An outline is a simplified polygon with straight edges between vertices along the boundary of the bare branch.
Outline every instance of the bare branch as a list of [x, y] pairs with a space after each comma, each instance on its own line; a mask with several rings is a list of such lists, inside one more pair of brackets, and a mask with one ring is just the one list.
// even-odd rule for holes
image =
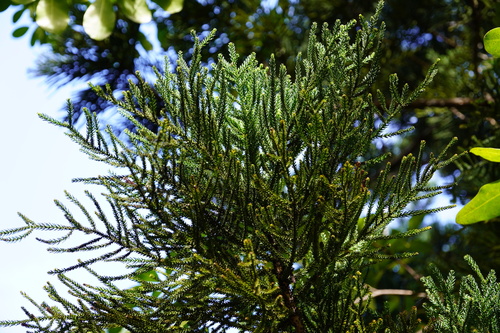
[[366, 301], [370, 298], [373, 298], [381, 296], [414, 296], [422, 298], [426, 298], [427, 294], [424, 292], [418, 292], [418, 293], [411, 290], [401, 289], [377, 289], [373, 287], [369, 286], [370, 293], [366, 295], [362, 298], [361, 299], [359, 298], [354, 301], [355, 304], [357, 304], [361, 301]]

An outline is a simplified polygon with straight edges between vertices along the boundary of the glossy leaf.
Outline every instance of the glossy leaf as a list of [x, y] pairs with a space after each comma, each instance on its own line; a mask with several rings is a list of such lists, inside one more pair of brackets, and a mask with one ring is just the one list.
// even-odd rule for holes
[[487, 148], [478, 147], [470, 149], [470, 152], [487, 160], [494, 162], [500, 162], [500, 149], [494, 148]]
[[164, 10], [170, 13], [170, 14], [174, 14], [180, 12], [183, 8], [183, 6], [184, 0], [152, 0], [157, 4]]
[[500, 180], [482, 186], [476, 196], [466, 205], [460, 210], [456, 217], [456, 222], [465, 225], [489, 220], [496, 217], [500, 216]]
[[83, 20], [83, 26], [86, 32], [92, 39], [97, 40], [103, 40], [111, 35], [114, 28], [116, 19], [116, 15], [113, 9], [113, 5], [111, 0], [97, 0], [89, 6], [84, 15]]
[[496, 57], [500, 57], [500, 28], [498, 27], [487, 32], [484, 37], [484, 44], [485, 50], [493, 56]]
[[122, 13], [128, 18], [134, 22], [141, 24], [142, 23], [146, 23], [151, 21], [152, 15], [150, 10], [147, 5], [146, 0], [119, 0], [118, 5]]
[[57, 34], [63, 32], [67, 26], [69, 21], [69, 8], [66, 1], [54, 0], [40, 0], [36, 8], [36, 21], [39, 26], [48, 32]]

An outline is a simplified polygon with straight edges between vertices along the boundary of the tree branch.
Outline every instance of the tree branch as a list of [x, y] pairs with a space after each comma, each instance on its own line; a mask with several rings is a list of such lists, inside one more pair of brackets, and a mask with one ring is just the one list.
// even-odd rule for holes
[[413, 108], [438, 107], [450, 107], [461, 108], [470, 106], [485, 105], [489, 104], [489, 101], [482, 100], [478, 100], [465, 97], [452, 97], [454, 98], [436, 99], [418, 99], [411, 103], [408, 107]]
[[304, 333], [306, 332], [305, 328], [300, 311], [296, 304], [293, 294], [292, 290], [290, 288], [290, 281], [289, 277], [285, 274], [283, 265], [278, 259], [274, 263], [274, 272], [278, 280], [278, 284], [282, 294], [285, 306], [290, 310], [290, 314], [289, 319], [291, 323], [295, 328], [297, 333]]
[[376, 297], [389, 295], [402, 296], [414, 296], [424, 298], [428, 297], [426, 296], [428, 295], [424, 292], [420, 292], [418, 293], [411, 290], [399, 289], [377, 289], [370, 286], [369, 285], [370, 293], [361, 298], [357, 298], [353, 303], [357, 304], [362, 301], [366, 301], [370, 298], [374, 298]]

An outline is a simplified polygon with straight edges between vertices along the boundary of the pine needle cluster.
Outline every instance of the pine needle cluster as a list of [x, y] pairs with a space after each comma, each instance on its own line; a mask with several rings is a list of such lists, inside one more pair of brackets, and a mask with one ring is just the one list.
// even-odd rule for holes
[[431, 332], [478, 332], [491, 333], [500, 332], [500, 285], [493, 270], [485, 277], [476, 263], [470, 256], [466, 254], [465, 259], [474, 272], [476, 276], [468, 275], [457, 281], [454, 271], [450, 271], [445, 279], [436, 267], [432, 265], [433, 275], [422, 279], [427, 288], [429, 302], [425, 304], [427, 314], [431, 319], [431, 323], [427, 329]]
[[[390, 258], [372, 243], [418, 234], [425, 228], [389, 236], [383, 231], [392, 220], [443, 209], [408, 210], [409, 204], [439, 194], [444, 187], [430, 187], [428, 183], [436, 171], [457, 157], [446, 158], [446, 150], [437, 155], [423, 156], [423, 142], [418, 156], [405, 155], [398, 170], [392, 170], [386, 154], [376, 153], [375, 142], [412, 130], [390, 132], [391, 120], [423, 91], [437, 71], [433, 66], [424, 81], [412, 91], [407, 85], [400, 86], [396, 74], [389, 78], [390, 101], [372, 87], [378, 75], [384, 26], [377, 21], [381, 6], [372, 18], [312, 29], [306, 55], [298, 55], [293, 76], [271, 58], [267, 67], [257, 62], [253, 54], [242, 60], [231, 44], [228, 59], [221, 56], [210, 68], [203, 65], [201, 52], [212, 36], [201, 40], [194, 35], [194, 50], [189, 64], [180, 53], [174, 72], [158, 73], [153, 87], [139, 77], [119, 99], [109, 90], [95, 89], [96, 93], [113, 104], [136, 128], [118, 135], [109, 127], [102, 129], [97, 116], [86, 110], [86, 130], [79, 129], [72, 121], [74, 111], [70, 103], [67, 123], [42, 115], [48, 122], [67, 129], [69, 137], [90, 157], [119, 170], [104, 176], [78, 180], [105, 188], [103, 201], [86, 192], [86, 203], [67, 193], [67, 197], [84, 218], [78, 218], [61, 201], [56, 203], [65, 216], [65, 223], [37, 223], [22, 215], [26, 226], [0, 231], [0, 240], [15, 242], [34, 232], [63, 233], [59, 238], [40, 239], [54, 252], [91, 252], [98, 254], [73, 266], [52, 271], [77, 300], [69, 301], [50, 284], [45, 287], [52, 303], [38, 303], [26, 296], [40, 314], [25, 309], [28, 319], [0, 322], [0, 326], [22, 325], [36, 332], [117, 332], [122, 328], [132, 332], [225, 332], [230, 328], [243, 332], [327, 332], [376, 331], [382, 321], [366, 322], [363, 316], [368, 309], [367, 291], [361, 271], [372, 262]], [[92, 268], [97, 262], [119, 262], [129, 269], [128, 273], [106, 277]], [[86, 270], [100, 281], [100, 285], [81, 284], [66, 275], [76, 269]], [[75, 232], [84, 234], [89, 240], [75, 246], [63, 247]], [[138, 286], [122, 290], [114, 284], [119, 280], [135, 280]], [[379, 175], [370, 181], [368, 173]]]

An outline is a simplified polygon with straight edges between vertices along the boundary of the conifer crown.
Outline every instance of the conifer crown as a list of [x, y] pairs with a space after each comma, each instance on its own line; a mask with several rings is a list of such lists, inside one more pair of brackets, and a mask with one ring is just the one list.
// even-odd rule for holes
[[[429, 83], [437, 71], [433, 66], [424, 81], [412, 91], [406, 84], [400, 88], [396, 74], [389, 78], [390, 101], [373, 87], [378, 74], [384, 26], [377, 21], [381, 3], [374, 17], [332, 26], [312, 29], [306, 54], [297, 56], [294, 74], [288, 72], [271, 57], [268, 67], [258, 63], [253, 54], [241, 61], [234, 46], [230, 44], [228, 60], [222, 56], [209, 68], [202, 63], [201, 50], [210, 40], [211, 35], [200, 41], [193, 32], [194, 50], [189, 64], [179, 55], [175, 72], [158, 72], [154, 87], [139, 77], [120, 98], [96, 87], [95, 91], [114, 105], [136, 127], [119, 135], [109, 126], [102, 130], [96, 115], [86, 110], [86, 131], [81, 131], [72, 122], [73, 109], [70, 103], [68, 121], [64, 122], [42, 115], [43, 119], [68, 130], [68, 134], [90, 158], [106, 163], [120, 171], [109, 175], [77, 180], [104, 186], [108, 210], [89, 192], [85, 193], [96, 211], [92, 214], [83, 202], [67, 193], [67, 197], [83, 214], [85, 221], [78, 220], [62, 202], [55, 202], [64, 213], [65, 223], [39, 224], [23, 216], [26, 226], [0, 232], [3, 241], [18, 241], [35, 231], [62, 232], [63, 237], [39, 240], [51, 246], [53, 252], [96, 251], [97, 255], [73, 266], [53, 271], [77, 299], [75, 303], [67, 300], [49, 284], [46, 289], [55, 306], [31, 300], [41, 315], [25, 310], [28, 320], [0, 322], [4, 326], [21, 324], [37, 332], [87, 332], [116, 331], [121, 327], [133, 332], [223, 332], [231, 327], [243, 332], [345, 332], [353, 330], [375, 331], [380, 322], [365, 323], [362, 316], [367, 310], [366, 289], [360, 272], [373, 261], [390, 258], [373, 246], [373, 242], [414, 235], [425, 229], [412, 230], [395, 236], [384, 235], [385, 226], [395, 219], [443, 209], [408, 210], [409, 203], [436, 195], [445, 187], [428, 187], [428, 182], [436, 171], [456, 158], [446, 159], [446, 150], [436, 156], [423, 156], [424, 142], [419, 154], [404, 156], [397, 171], [384, 162], [388, 156], [377, 151], [375, 142], [411, 130], [390, 132], [390, 123]], [[121, 262], [133, 272], [115, 276], [104, 276], [93, 270], [91, 265], [101, 261]], [[101, 281], [99, 286], [81, 284], [66, 275], [82, 267]], [[87, 235], [88, 241], [68, 248], [60, 245], [78, 231]], [[113, 282], [123, 279], [138, 281], [137, 287], [121, 290]]]

